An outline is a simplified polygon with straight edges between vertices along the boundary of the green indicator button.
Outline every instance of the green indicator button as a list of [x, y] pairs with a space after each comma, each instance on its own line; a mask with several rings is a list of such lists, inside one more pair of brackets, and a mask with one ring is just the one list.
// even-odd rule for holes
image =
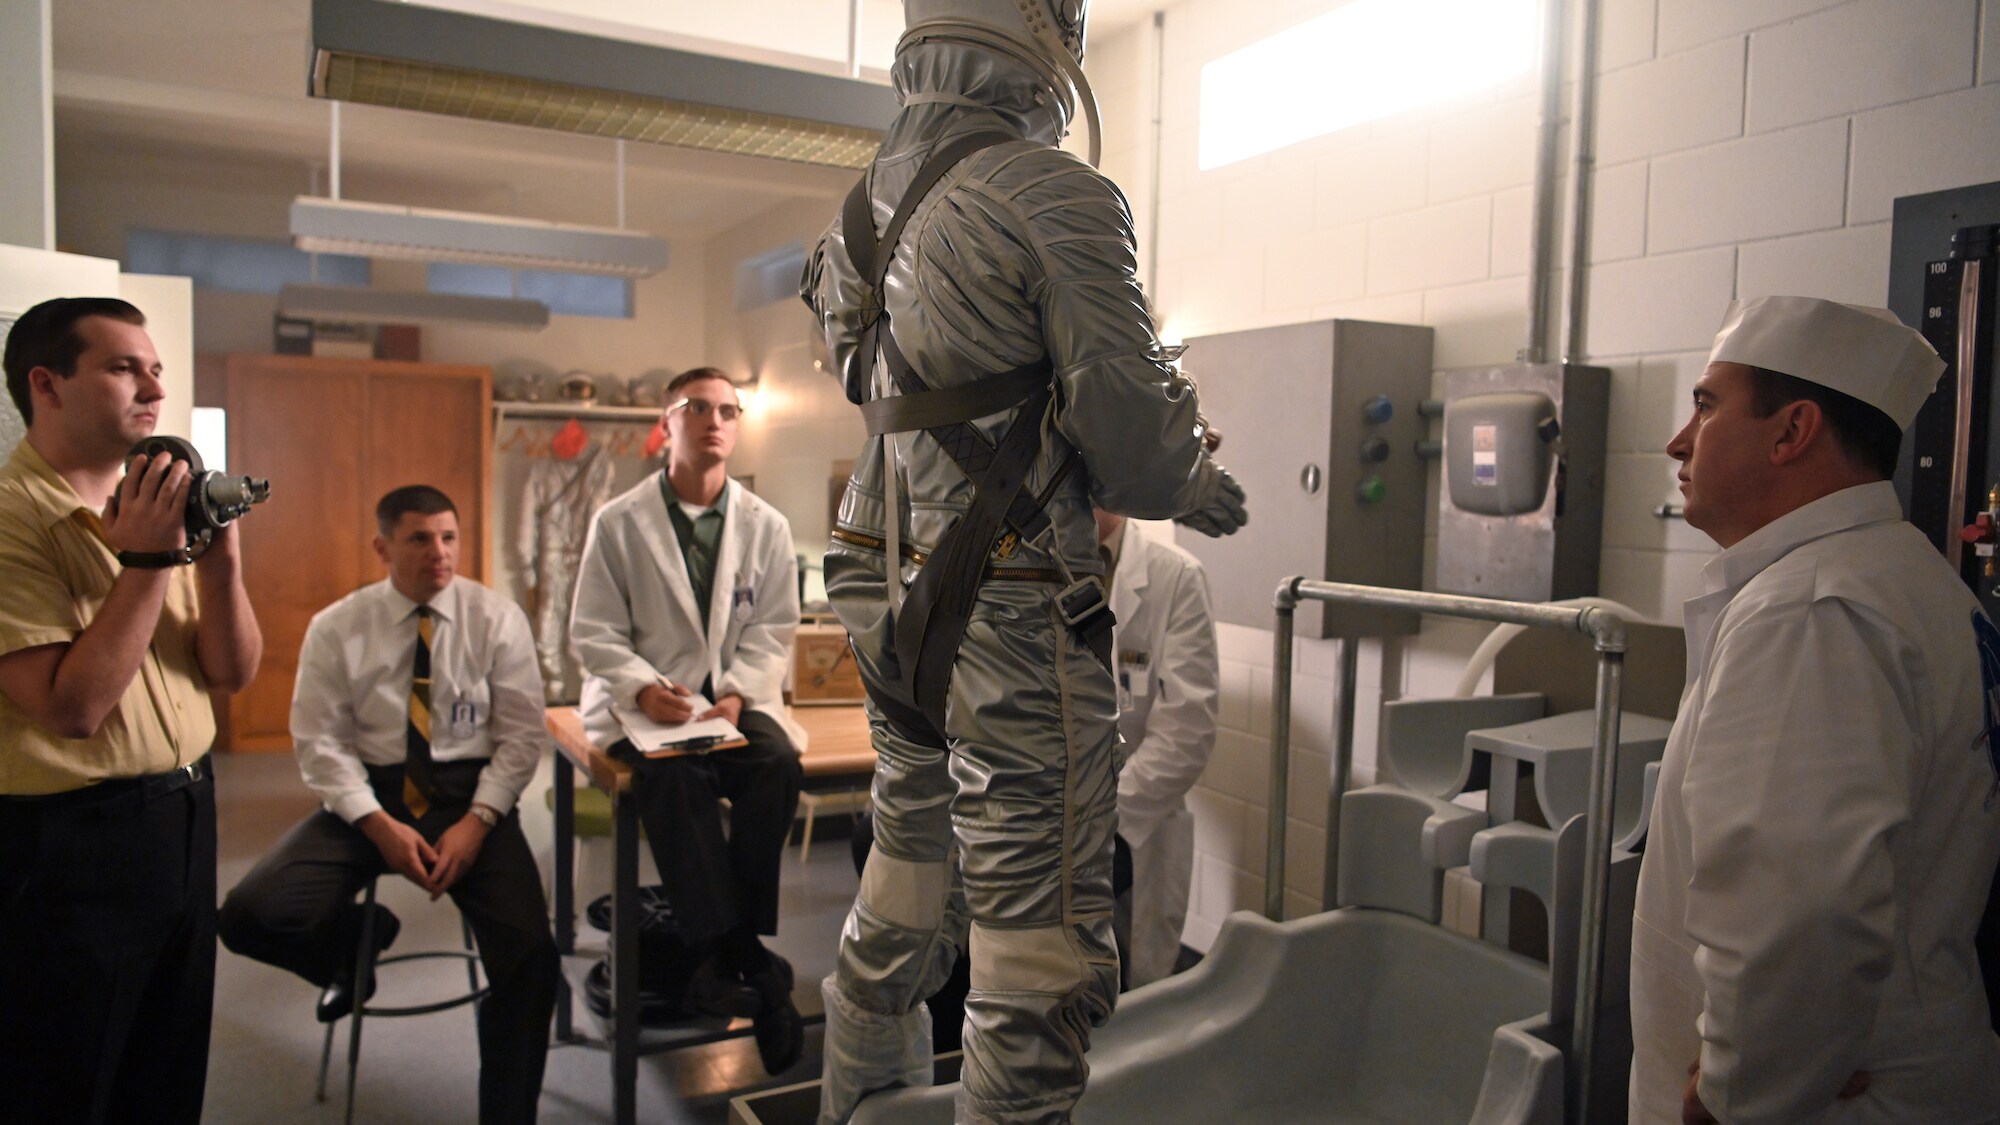
[[1373, 504], [1381, 502], [1385, 498], [1387, 490], [1386, 485], [1380, 476], [1370, 475], [1362, 480], [1357, 487], [1357, 497], [1363, 504]]

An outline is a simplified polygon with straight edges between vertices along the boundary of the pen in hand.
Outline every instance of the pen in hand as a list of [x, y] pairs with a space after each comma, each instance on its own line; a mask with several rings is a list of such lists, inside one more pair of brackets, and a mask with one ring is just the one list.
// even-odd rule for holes
[[670, 725], [684, 723], [693, 717], [693, 706], [686, 700], [694, 694], [687, 688], [673, 683], [664, 677], [656, 677], [657, 682], [642, 689], [635, 701], [643, 713], [654, 722]]

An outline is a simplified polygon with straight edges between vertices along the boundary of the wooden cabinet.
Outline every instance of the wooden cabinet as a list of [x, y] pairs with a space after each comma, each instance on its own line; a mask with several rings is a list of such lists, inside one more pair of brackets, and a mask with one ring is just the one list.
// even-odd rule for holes
[[255, 683], [230, 700], [228, 723], [230, 750], [290, 749], [288, 718], [299, 651], [308, 622], [318, 610], [385, 573], [372, 548], [374, 505], [386, 491], [417, 482], [441, 488], [458, 507], [461, 549], [459, 572], [478, 581], [487, 575], [488, 482], [491, 477], [490, 370], [483, 367], [266, 355], [231, 355], [226, 359], [223, 399], [227, 406], [229, 471], [269, 478], [272, 498], [244, 519], [241, 529], [247, 590], [265, 636], [265, 656]]

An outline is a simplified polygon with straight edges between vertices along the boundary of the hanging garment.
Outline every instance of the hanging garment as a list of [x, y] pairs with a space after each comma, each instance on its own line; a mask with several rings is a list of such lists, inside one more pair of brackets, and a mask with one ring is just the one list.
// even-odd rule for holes
[[523, 575], [535, 593], [535, 612], [530, 616], [548, 703], [573, 702], [580, 697], [581, 674], [569, 644], [569, 620], [579, 564], [591, 519], [610, 497], [615, 464], [603, 442], [592, 442], [572, 459], [539, 458], [531, 462], [522, 492], [513, 563], [517, 574]]

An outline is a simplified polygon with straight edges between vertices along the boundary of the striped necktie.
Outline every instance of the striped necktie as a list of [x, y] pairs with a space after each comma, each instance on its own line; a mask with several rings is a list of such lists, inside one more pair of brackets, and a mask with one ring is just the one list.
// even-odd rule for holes
[[413, 675], [406, 728], [406, 755], [403, 799], [412, 816], [419, 819], [426, 813], [436, 792], [432, 768], [431, 745], [431, 651], [434, 613], [428, 605], [417, 608], [418, 634], [413, 663]]

